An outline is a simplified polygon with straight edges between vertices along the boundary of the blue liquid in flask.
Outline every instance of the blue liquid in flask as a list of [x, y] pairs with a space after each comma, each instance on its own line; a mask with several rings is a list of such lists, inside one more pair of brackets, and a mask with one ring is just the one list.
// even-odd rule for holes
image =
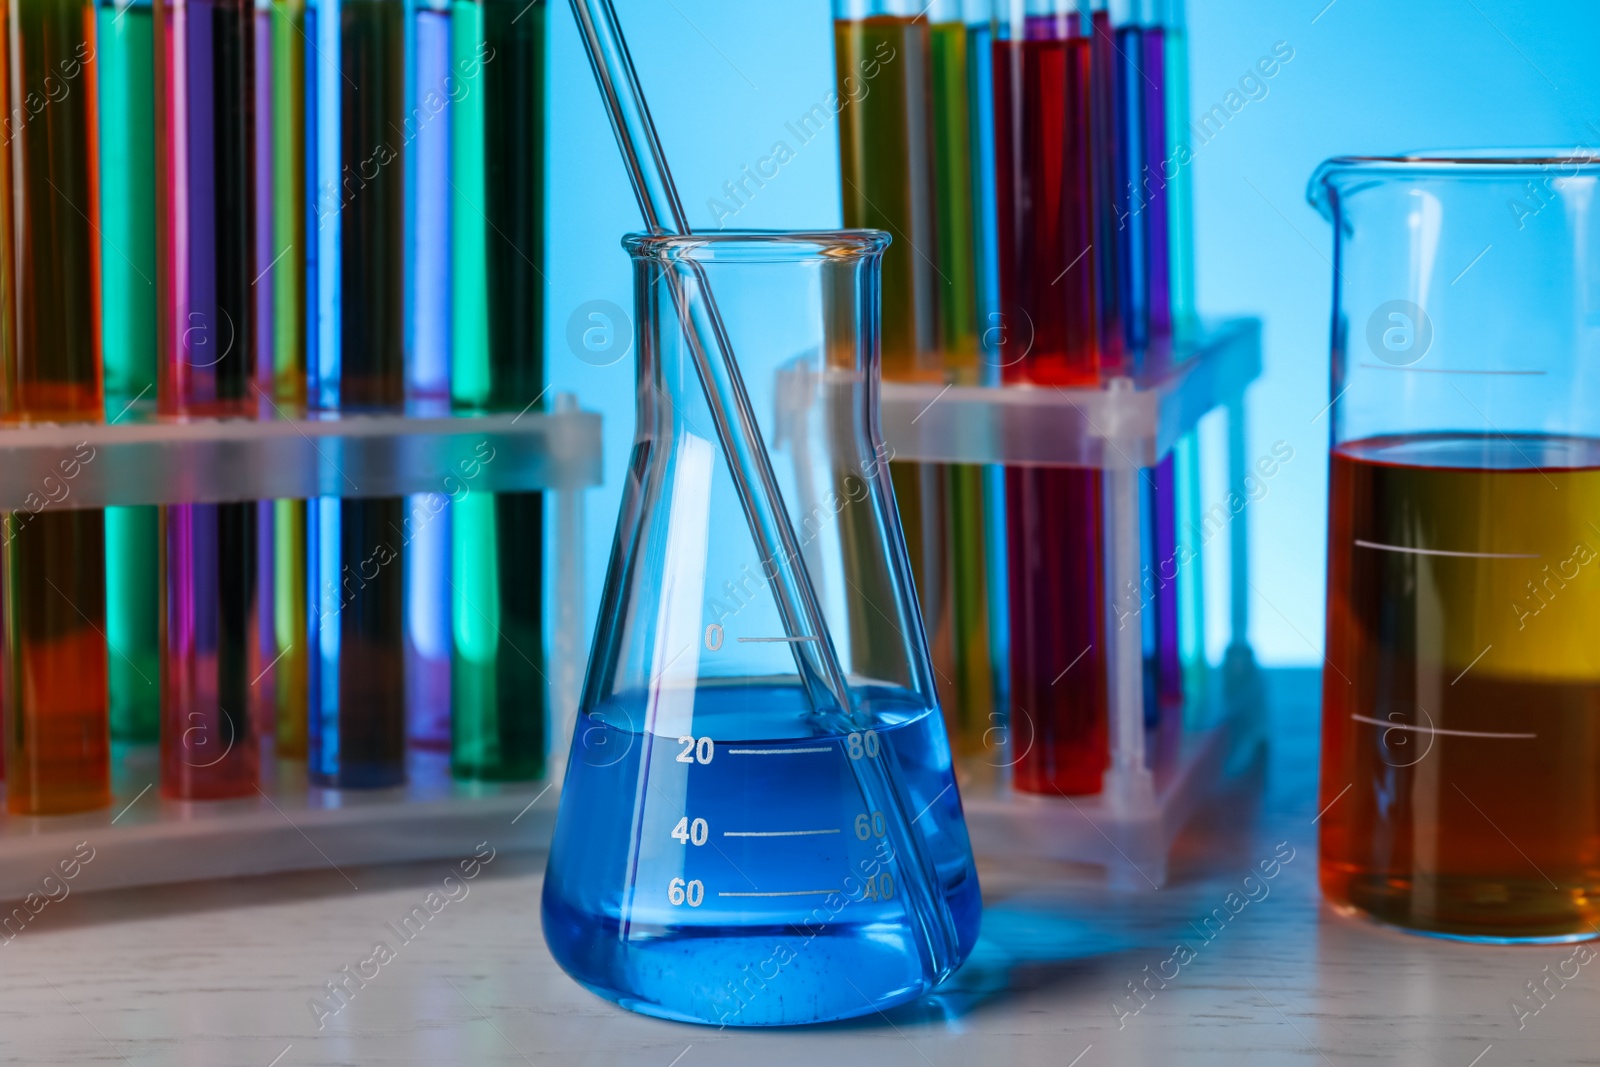
[[[681, 1021], [744, 1026], [793, 1025], [869, 1014], [923, 995], [967, 958], [979, 933], [981, 897], [939, 710], [911, 691], [883, 686], [854, 689], [859, 728], [840, 733], [814, 714], [798, 686], [724, 679], [675, 693], [628, 691], [585, 711], [577, 726], [543, 894], [543, 932], [557, 962], [588, 989], [635, 1011]], [[927, 915], [946, 925], [947, 948], [930, 950]], [[644, 727], [650, 722], [692, 724], [658, 733]], [[869, 794], [900, 809], [887, 812], [870, 807]], [[862, 788], [875, 779], [889, 789]], [[675, 700], [692, 706], [662, 709]]]

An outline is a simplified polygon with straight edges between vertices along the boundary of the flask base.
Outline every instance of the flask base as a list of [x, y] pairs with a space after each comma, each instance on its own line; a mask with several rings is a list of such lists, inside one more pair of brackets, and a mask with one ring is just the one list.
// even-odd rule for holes
[[883, 923], [848, 923], [848, 898], [839, 915], [832, 915], [825, 904], [816, 923], [751, 928], [730, 936], [694, 931], [654, 928], [624, 936], [614, 917], [575, 913], [546, 892], [542, 916], [546, 941], [557, 963], [583, 987], [634, 1012], [674, 1021], [715, 1026], [764, 1027], [822, 1023], [875, 1014], [923, 996], [937, 984], [925, 973], [922, 954], [901, 926]]

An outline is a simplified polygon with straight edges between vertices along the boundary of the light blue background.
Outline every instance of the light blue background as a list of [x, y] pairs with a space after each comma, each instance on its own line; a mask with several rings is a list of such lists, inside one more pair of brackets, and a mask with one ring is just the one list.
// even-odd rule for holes
[[[1316, 419], [1327, 402], [1330, 233], [1303, 198], [1307, 178], [1329, 155], [1462, 146], [1600, 146], [1600, 5], [1588, 0], [1534, 4], [1523, 0], [1251, 0], [1191, 0], [1192, 105], [1198, 113], [1218, 104], [1277, 42], [1287, 42], [1295, 56], [1194, 158], [1199, 304], [1206, 315], [1251, 314], [1265, 318], [1266, 373], [1250, 392], [1250, 457], [1288, 441], [1296, 455], [1247, 512], [1252, 543], [1252, 642], [1266, 664], [1305, 664], [1320, 661], [1322, 631], [1327, 419]], [[831, 22], [827, 0], [616, 0], [693, 225], [710, 228], [716, 220], [706, 202], [781, 139], [796, 144], [784, 124], [811, 109], [832, 87]], [[565, 0], [551, 0], [553, 89], [549, 352], [554, 385], [605, 416], [606, 485], [588, 494], [585, 582], [590, 622], [602, 586], [633, 427], [632, 356], [601, 368], [580, 360], [567, 343], [569, 318], [588, 300], [631, 306], [630, 273], [618, 239], [640, 220]], [[807, 144], [727, 225], [760, 228], [837, 226], [840, 222], [836, 141], [827, 135]]]

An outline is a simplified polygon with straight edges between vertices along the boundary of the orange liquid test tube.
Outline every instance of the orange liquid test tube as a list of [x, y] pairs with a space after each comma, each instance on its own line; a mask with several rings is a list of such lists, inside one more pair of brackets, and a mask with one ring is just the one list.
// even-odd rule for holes
[[[4, 57], [8, 72], [0, 85], [8, 125], [0, 159], [4, 270], [0, 275], [0, 329], [4, 329], [4, 391], [0, 402], [5, 422], [97, 422], [103, 420], [96, 78], [93, 4], [57, 0], [12, 0]], [[23, 509], [4, 514], [5, 624], [3, 691], [7, 808], [13, 814], [40, 815], [95, 809], [111, 803], [103, 509], [75, 509], [71, 483], [96, 454], [84, 444], [37, 472], [39, 483]]]

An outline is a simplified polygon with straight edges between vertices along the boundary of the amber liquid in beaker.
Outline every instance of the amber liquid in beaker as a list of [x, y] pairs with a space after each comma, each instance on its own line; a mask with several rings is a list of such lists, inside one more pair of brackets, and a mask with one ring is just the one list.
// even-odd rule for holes
[[1532, 435], [1428, 434], [1367, 439], [1339, 446], [1332, 455], [1327, 664], [1324, 677], [1320, 882], [1331, 902], [1415, 930], [1491, 941], [1594, 937], [1600, 874], [1600, 440]]

